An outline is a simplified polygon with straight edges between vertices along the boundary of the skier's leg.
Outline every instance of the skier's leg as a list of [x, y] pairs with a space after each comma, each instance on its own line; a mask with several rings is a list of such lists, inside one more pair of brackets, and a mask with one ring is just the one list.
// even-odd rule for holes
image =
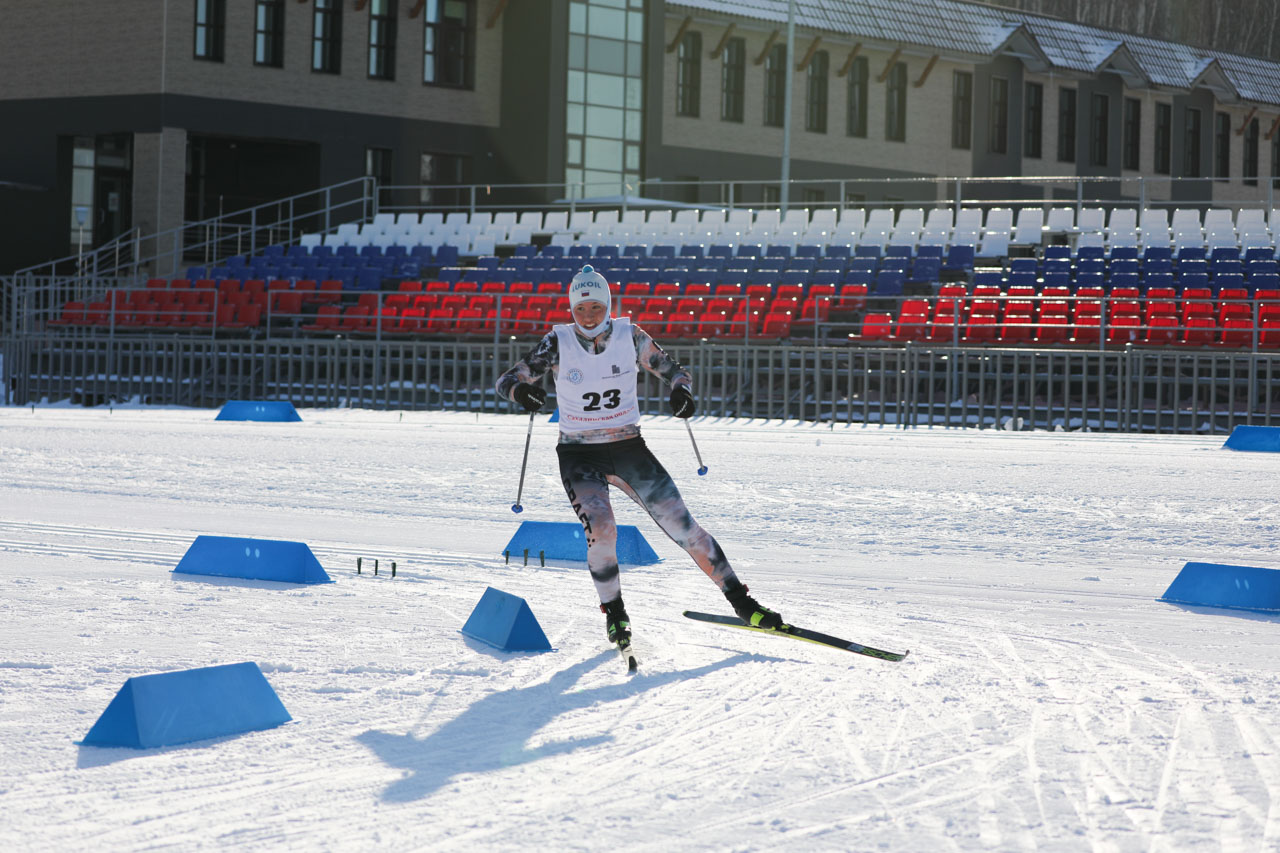
[[591, 454], [568, 450], [559, 452], [560, 471], [564, 487], [575, 514], [582, 523], [587, 543], [588, 567], [601, 602], [605, 604], [620, 598], [620, 580], [616, 552], [616, 523], [608, 493], [608, 484], [603, 470]]
[[614, 454], [614, 473], [607, 481], [621, 489], [649, 514], [664, 532], [690, 555], [698, 566], [723, 590], [739, 584], [735, 574], [723, 551], [714, 538], [694, 520], [670, 476], [641, 440], [637, 439], [625, 449]]

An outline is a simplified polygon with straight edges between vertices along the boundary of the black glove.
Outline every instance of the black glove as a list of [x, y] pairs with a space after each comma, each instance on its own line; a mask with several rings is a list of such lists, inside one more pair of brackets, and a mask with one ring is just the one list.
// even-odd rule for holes
[[669, 400], [674, 416], [683, 419], [691, 417], [695, 413], [696, 408], [693, 396], [685, 386], [675, 386], [671, 392]]
[[538, 412], [546, 401], [546, 391], [541, 386], [528, 383], [518, 383], [513, 390], [513, 398], [518, 403], [528, 412]]

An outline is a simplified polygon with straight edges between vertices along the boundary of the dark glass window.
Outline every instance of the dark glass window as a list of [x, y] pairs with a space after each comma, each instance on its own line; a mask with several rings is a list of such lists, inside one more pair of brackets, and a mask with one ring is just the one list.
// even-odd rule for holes
[[1005, 154], [1008, 150], [1008, 124], [1009, 106], [1008, 79], [999, 77], [992, 77], [990, 85], [990, 103], [988, 148], [991, 153]]
[[745, 85], [745, 40], [741, 38], [730, 38], [726, 44], [722, 56], [721, 95], [721, 119], [727, 121], [742, 122], [744, 115]]
[[1154, 152], [1153, 170], [1158, 174], [1171, 174], [1172, 111], [1171, 105], [1166, 103], [1157, 103], [1155, 107]]
[[1215, 177], [1221, 180], [1227, 180], [1230, 176], [1230, 132], [1231, 120], [1229, 115], [1225, 113], [1215, 113], [1215, 140], [1214, 155]]
[[1253, 118], [1245, 131], [1242, 164], [1242, 175], [1244, 183], [1248, 185], [1257, 185], [1259, 150], [1259, 124], [1257, 118]]
[[1183, 177], [1201, 177], [1201, 113], [1199, 109], [1187, 108], [1184, 113]]
[[1127, 97], [1124, 101], [1123, 154], [1123, 168], [1129, 170], [1140, 170], [1141, 108], [1141, 102], [1137, 99]]
[[676, 84], [676, 113], [681, 116], [698, 117], [700, 113], [701, 87], [701, 59], [702, 45], [701, 32], [691, 31], [685, 34], [678, 45]]
[[863, 138], [867, 137], [867, 106], [869, 67], [866, 57], [857, 57], [851, 65], [848, 72], [847, 97], [847, 110], [846, 131], [848, 136]]
[[225, 0], [196, 0], [195, 9], [194, 56], [198, 59], [220, 62], [224, 61], [225, 23]]
[[1280, 133], [1277, 133], [1272, 136], [1271, 143], [1271, 162], [1272, 188], [1280, 188]]
[[313, 46], [312, 69], [317, 72], [335, 74], [340, 74], [341, 66], [342, 0], [315, 0], [313, 18]]
[[369, 147], [365, 149], [365, 165], [364, 174], [377, 180], [380, 187], [392, 185], [392, 153], [391, 149]]
[[369, 0], [368, 60], [368, 77], [389, 80], [395, 79], [396, 7], [396, 0]]
[[1025, 87], [1025, 102], [1024, 157], [1042, 158], [1042, 140], [1044, 97], [1043, 85], [1038, 83], [1027, 83]]
[[428, 84], [456, 88], [471, 88], [474, 84], [473, 59], [475, 0], [426, 0], [424, 14], [424, 42], [423, 81]]
[[890, 141], [906, 141], [907, 77], [907, 67], [905, 63], [897, 62], [890, 71], [886, 83], [886, 126], [885, 131], [886, 139]]
[[784, 45], [774, 45], [770, 50], [765, 65], [765, 94], [764, 125], [780, 127], [784, 124], [785, 93], [784, 87], [788, 81], [786, 49]]
[[1104, 167], [1108, 165], [1109, 123], [1109, 103], [1110, 99], [1108, 95], [1094, 93], [1091, 97], [1090, 140], [1090, 162], [1092, 166]]
[[460, 207], [466, 203], [468, 195], [463, 185], [470, 182], [470, 162], [468, 158], [454, 154], [445, 153], [423, 152], [420, 157], [419, 168], [420, 204], [450, 207]]
[[284, 25], [284, 0], [256, 0], [255, 25], [254, 61], [257, 66], [283, 67]]
[[951, 147], [958, 149], [971, 149], [972, 97], [973, 76], [971, 72], [955, 71], [953, 75], [952, 124]]
[[813, 55], [807, 70], [806, 109], [806, 130], [819, 133], [827, 133], [829, 53], [825, 51], [818, 51]]
[[1076, 90], [1071, 88], [1059, 88], [1058, 128], [1058, 161], [1063, 162], [1074, 162], [1076, 158], [1075, 142], [1076, 138]]

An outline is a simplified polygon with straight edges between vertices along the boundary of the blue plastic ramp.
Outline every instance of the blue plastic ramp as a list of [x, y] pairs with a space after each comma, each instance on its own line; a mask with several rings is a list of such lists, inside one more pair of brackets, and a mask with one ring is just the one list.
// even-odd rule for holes
[[177, 573], [263, 580], [304, 584], [332, 583], [332, 581], [306, 544], [299, 542], [201, 535], [197, 537], [173, 571]]
[[255, 662], [233, 664], [132, 677], [127, 680], [80, 743], [85, 745], [111, 747], [155, 748], [276, 727], [292, 719]]
[[[548, 559], [570, 560], [585, 562], [587, 558], [587, 544], [582, 524], [526, 521], [522, 522], [516, 533], [503, 550], [513, 558], [522, 557], [526, 548], [531, 559], [536, 558], [540, 552]], [[617, 557], [619, 565], [649, 565], [659, 562], [659, 558], [638, 529], [631, 525], [619, 525], [617, 531]]]
[[1280, 452], [1280, 427], [1237, 425], [1224, 444], [1223, 448], [1241, 451], [1274, 452]]
[[461, 630], [464, 635], [505, 651], [549, 651], [552, 647], [525, 599], [488, 587]]
[[288, 401], [228, 401], [220, 410], [215, 420], [282, 422], [293, 422], [302, 421], [292, 403]]
[[1187, 562], [1160, 600], [1175, 603], [1246, 610], [1270, 613], [1280, 612], [1280, 570], [1265, 568], [1194, 562]]

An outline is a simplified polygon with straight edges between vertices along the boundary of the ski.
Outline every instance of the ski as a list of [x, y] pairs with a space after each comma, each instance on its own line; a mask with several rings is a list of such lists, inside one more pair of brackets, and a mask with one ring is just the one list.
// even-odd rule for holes
[[826, 634], [785, 624], [779, 629], [758, 628], [747, 624], [735, 616], [725, 616], [685, 610], [682, 615], [696, 621], [764, 633], [787, 636], [821, 645], [842, 649], [859, 654], [888, 661], [902, 661], [910, 652], [892, 652], [856, 643]]
[[634, 673], [638, 671], [638, 661], [634, 653], [630, 639], [629, 638], [616, 644], [622, 658], [627, 668], [628, 673]]

